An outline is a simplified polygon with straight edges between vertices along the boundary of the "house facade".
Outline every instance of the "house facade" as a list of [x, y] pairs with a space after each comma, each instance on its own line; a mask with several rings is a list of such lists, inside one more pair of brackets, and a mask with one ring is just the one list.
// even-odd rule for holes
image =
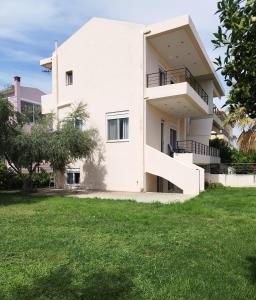
[[189, 16], [183, 16], [171, 20], [147, 26], [97, 18], [92, 19], [53, 52], [52, 56], [40, 61], [40, 65], [52, 71], [52, 93], [42, 97], [42, 113], [54, 112], [60, 121], [71, 110], [73, 105], [80, 102], [86, 103], [90, 117], [87, 123], [82, 125], [88, 128], [93, 127], [98, 129], [100, 139], [98, 148], [93, 157], [84, 161], [78, 161], [67, 167], [67, 184], [79, 183], [80, 186], [90, 189], [121, 191], [156, 191], [160, 192], [179, 191], [188, 194], [197, 194], [204, 189], [204, 168], [207, 164], [220, 162], [218, 150], [210, 147], [209, 142], [213, 125], [213, 98], [224, 96], [224, 91], [192, 22]]
[[28, 87], [26, 87], [21, 85], [21, 77], [19, 76], [15, 76], [14, 79], [13, 84], [11, 85], [7, 88], [1, 91], [1, 92], [5, 94], [8, 99], [13, 105], [16, 111], [22, 112], [26, 114], [30, 123], [31, 123], [35, 122], [40, 115], [41, 113], [41, 97], [46, 94], [38, 88]]
[[218, 109], [216, 105], [214, 105], [213, 110], [213, 125], [210, 139], [216, 139], [216, 138], [225, 140], [228, 144], [231, 144], [233, 137], [233, 131], [232, 127], [228, 124], [225, 123], [226, 115], [227, 114], [223, 111]]

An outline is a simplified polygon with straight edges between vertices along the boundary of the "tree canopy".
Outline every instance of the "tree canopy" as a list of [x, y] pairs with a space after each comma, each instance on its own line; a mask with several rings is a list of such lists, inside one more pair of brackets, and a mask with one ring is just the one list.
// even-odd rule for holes
[[63, 172], [68, 164], [75, 160], [88, 157], [93, 151], [97, 143], [97, 131], [93, 129], [82, 130], [74, 125], [77, 119], [83, 122], [87, 121], [88, 115], [85, 105], [80, 104], [71, 111], [65, 119], [57, 123], [56, 128], [53, 130], [51, 125], [54, 117], [50, 115], [41, 118], [38, 122], [31, 124], [26, 124], [26, 116], [20, 113], [15, 111], [11, 103], [0, 95], [0, 155], [6, 160], [13, 171], [22, 177], [24, 184], [24, 188], [30, 190], [32, 182], [32, 175], [40, 164], [45, 161], [50, 163], [54, 171], [59, 171]]
[[219, 14], [220, 25], [217, 32], [214, 35], [215, 39], [212, 41], [216, 48], [224, 48], [224, 60], [220, 56], [216, 59], [215, 63], [224, 77], [227, 84], [230, 88], [230, 94], [226, 102], [226, 104], [230, 106], [231, 111], [241, 108], [244, 108], [245, 114], [252, 118], [256, 118], [256, 54], [255, 50], [256, 40], [256, 0], [222, 0], [217, 3], [218, 9], [216, 13]]

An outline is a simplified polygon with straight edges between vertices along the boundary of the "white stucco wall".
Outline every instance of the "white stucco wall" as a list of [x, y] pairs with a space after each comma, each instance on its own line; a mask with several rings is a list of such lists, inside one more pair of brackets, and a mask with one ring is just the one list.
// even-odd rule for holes
[[209, 141], [212, 129], [212, 126], [213, 120], [212, 116], [208, 116], [210, 117], [202, 118], [198, 118], [190, 119], [189, 124], [189, 129], [187, 139], [189, 140], [193, 140], [206, 145], [209, 145]]
[[162, 67], [166, 70], [168, 70], [172, 69], [172, 67], [169, 62], [166, 61], [153, 47], [150, 42], [146, 40], [146, 74], [154, 73], [159, 71], [159, 67], [161, 66]]
[[206, 173], [205, 176], [205, 180], [210, 183], [220, 183], [224, 185], [224, 186], [237, 187], [256, 187], [256, 175], [250, 175], [230, 174], [212, 174]]
[[[59, 105], [71, 102], [82, 102], [87, 104], [90, 117], [86, 126], [97, 128], [101, 139], [100, 143], [101, 147], [96, 158], [81, 167], [82, 184], [90, 188], [114, 190], [141, 191], [143, 187], [143, 61], [143, 36], [142, 32], [143, 26], [101, 19], [92, 19], [62, 45], [58, 49], [53, 58], [53, 96], [55, 103]], [[129, 111], [129, 142], [107, 142], [106, 113]], [[73, 85], [66, 86], [65, 72], [73, 70]], [[66, 114], [66, 108], [61, 108], [58, 113], [60, 119]], [[56, 85], [56, 73], [58, 73], [58, 81]]]
[[184, 133], [184, 125], [183, 127], [184, 119], [182, 118], [177, 118], [171, 115], [172, 114], [167, 114], [148, 103], [146, 107], [146, 144], [160, 151], [161, 149], [161, 121], [164, 121], [164, 152], [168, 154], [168, 144], [170, 144], [170, 129], [177, 129], [177, 140], [183, 139]]

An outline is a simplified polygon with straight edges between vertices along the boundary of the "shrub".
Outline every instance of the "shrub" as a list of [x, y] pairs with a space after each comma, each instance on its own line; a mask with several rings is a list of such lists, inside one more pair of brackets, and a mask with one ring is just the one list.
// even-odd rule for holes
[[8, 169], [5, 163], [1, 161], [0, 164], [0, 188], [1, 190], [8, 189], [20, 189], [22, 186], [22, 182], [21, 177], [17, 174], [14, 173], [9, 170]]
[[33, 182], [33, 186], [36, 187], [47, 187], [49, 186], [50, 178], [50, 174], [48, 174], [45, 170], [41, 168], [40, 173], [37, 173], [33, 174], [32, 180]]
[[[23, 182], [21, 176], [15, 173], [14, 173], [7, 168], [6, 164], [0, 161], [0, 190], [17, 189], [21, 189], [23, 184]], [[32, 177], [34, 187], [45, 187], [49, 186], [50, 176], [44, 169], [40, 169], [40, 173], [37, 173], [33, 174], [33, 179]]]
[[209, 141], [209, 145], [212, 147], [214, 147], [220, 150], [220, 153], [221, 163], [230, 163], [232, 162], [232, 158], [233, 150], [225, 140], [216, 138], [216, 139], [211, 140]]
[[224, 188], [223, 184], [221, 183], [212, 183], [206, 182], [205, 184], [205, 188], [208, 189], [213, 189]]

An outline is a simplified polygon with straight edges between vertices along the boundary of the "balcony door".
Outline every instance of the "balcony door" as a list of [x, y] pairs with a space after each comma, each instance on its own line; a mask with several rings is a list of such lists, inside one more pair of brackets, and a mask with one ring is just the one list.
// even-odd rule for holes
[[160, 86], [165, 85], [166, 85], [167, 75], [167, 73], [165, 69], [161, 66], [159, 68], [159, 84]]
[[177, 133], [176, 129], [170, 128], [170, 144], [172, 149], [174, 150], [176, 149], [177, 137]]

